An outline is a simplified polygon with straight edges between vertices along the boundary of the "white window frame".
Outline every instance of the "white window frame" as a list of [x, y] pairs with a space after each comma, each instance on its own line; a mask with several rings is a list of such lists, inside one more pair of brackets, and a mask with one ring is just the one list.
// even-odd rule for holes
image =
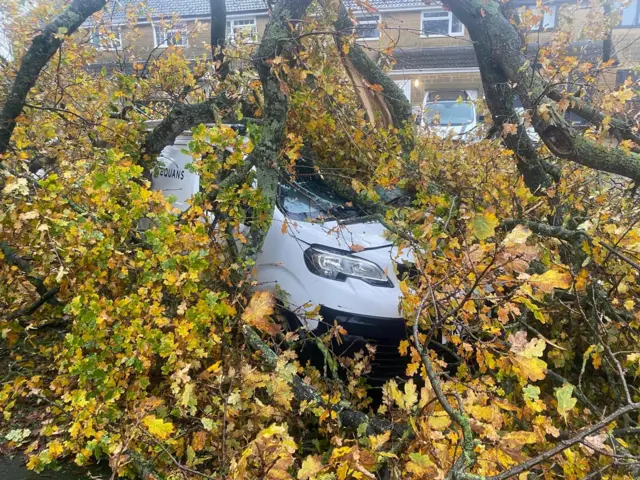
[[358, 32], [357, 31], [357, 26], [360, 25], [375, 25], [378, 33], [376, 37], [357, 37], [357, 41], [376, 41], [380, 39], [381, 33], [378, 27], [380, 25], [381, 19], [380, 14], [373, 14], [368, 16], [362, 15], [356, 15], [355, 18], [358, 24], [354, 26], [354, 31]]
[[[422, 38], [453, 37], [464, 36], [465, 30], [464, 24], [460, 21], [461, 28], [461, 32], [452, 32], [453, 18], [452, 12], [444, 10], [441, 6], [427, 9], [421, 11], [420, 36]], [[448, 19], [448, 35], [438, 34], [430, 34], [425, 32], [424, 25], [424, 21], [433, 21], [443, 20]], [[425, 17], [425, 14], [430, 13], [436, 13], [441, 11], [442, 15], [439, 17]]]
[[[243, 43], [249, 44], [258, 42], [258, 37], [257, 16], [242, 16], [240, 17], [227, 17], [225, 29], [226, 40], [231, 43], [235, 43], [235, 31], [236, 27], [235, 23], [240, 22], [253, 21], [253, 27], [254, 33], [253, 38], [247, 37]], [[246, 27], [250, 25], [245, 24], [243, 25], [238, 25], [238, 28]]]
[[[167, 48], [171, 46], [180, 47], [189, 47], [188, 34], [188, 29], [186, 24], [181, 24], [168, 27], [163, 27], [159, 25], [152, 25], [154, 42], [154, 48]], [[180, 33], [180, 44], [172, 44], [167, 41], [168, 38], [175, 33]], [[164, 41], [159, 43], [158, 32], [162, 31], [164, 35]]]
[[[102, 44], [102, 35], [99, 28], [94, 28], [90, 29], [89, 33], [90, 35], [89, 40], [90, 44], [100, 51], [111, 51], [122, 50], [123, 46], [122, 33], [120, 27], [116, 27], [108, 30], [116, 34], [115, 44], [112, 46], [106, 46]], [[94, 38], [98, 38], [98, 43], [94, 42]]]

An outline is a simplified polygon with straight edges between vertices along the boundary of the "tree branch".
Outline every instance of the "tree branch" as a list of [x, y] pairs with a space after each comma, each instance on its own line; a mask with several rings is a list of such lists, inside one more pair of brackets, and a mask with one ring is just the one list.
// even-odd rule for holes
[[[522, 50], [522, 43], [515, 26], [503, 14], [499, 4], [494, 0], [481, 3], [464, 0], [445, 0], [444, 2], [466, 26], [475, 45], [482, 45], [486, 54], [513, 85], [523, 104], [532, 114], [534, 127], [548, 148], [558, 157], [598, 170], [626, 177], [640, 183], [640, 157], [632, 153], [628, 154], [617, 148], [609, 148], [595, 143], [576, 132], [563, 117], [554, 102], [549, 102], [550, 85], [543, 79], [536, 75], [536, 71], [526, 59]], [[482, 62], [479, 62], [482, 71]]]
[[[390, 431], [400, 437], [406, 429], [406, 427], [395, 424], [387, 420], [374, 417], [370, 417], [361, 412], [342, 408], [338, 405], [333, 405], [327, 406], [319, 393], [309, 385], [303, 382], [299, 375], [294, 375], [291, 380], [291, 385], [295, 398], [299, 401], [313, 402], [322, 407], [326, 408], [330, 408], [338, 414], [342, 425], [347, 427], [356, 429], [364, 424], [368, 435], [378, 434]], [[270, 370], [276, 369], [278, 360], [278, 356], [267, 344], [263, 342], [259, 335], [249, 325], [243, 325], [242, 330], [246, 343], [253, 349], [261, 353], [265, 366]]]
[[210, 24], [211, 32], [211, 36], [210, 40], [213, 60], [218, 63], [217, 69], [219, 77], [224, 80], [229, 71], [229, 63], [225, 61], [224, 50], [226, 39], [226, 4], [225, 0], [210, 0], [210, 11], [211, 19]]
[[105, 6], [107, 0], [73, 0], [72, 4], [52, 21], [42, 29], [41, 33], [34, 38], [29, 48], [22, 58], [21, 65], [0, 113], [0, 155], [7, 151], [10, 139], [16, 124], [16, 120], [22, 112], [28, 93], [34, 86], [41, 71], [60, 47], [65, 37], [74, 33], [87, 18]]
[[492, 476], [486, 478], [486, 480], [506, 480], [516, 476], [523, 472], [530, 470], [533, 467], [550, 459], [554, 456], [571, 447], [577, 444], [582, 443], [585, 438], [596, 433], [620, 417], [629, 413], [640, 409], [640, 402], [636, 402], [620, 408], [601, 420], [601, 421], [589, 427], [585, 428], [571, 438], [560, 442], [559, 444], [547, 451], [500, 474]]

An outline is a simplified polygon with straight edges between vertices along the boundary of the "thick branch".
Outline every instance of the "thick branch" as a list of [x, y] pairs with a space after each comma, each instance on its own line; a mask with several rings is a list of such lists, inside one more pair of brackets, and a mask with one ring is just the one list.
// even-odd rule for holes
[[[515, 219], [508, 219], [502, 222], [502, 227], [508, 230], [512, 229], [517, 225], [524, 225], [536, 234], [543, 236], [557, 238], [574, 244], [586, 240], [593, 244], [593, 239], [585, 232], [577, 230], [572, 230], [559, 226], [552, 226], [544, 223], [527, 220]], [[603, 241], [599, 240], [599, 244], [617, 258], [631, 266], [635, 269], [640, 272], [640, 265], [620, 252], [612, 245], [610, 245]]]
[[218, 117], [217, 112], [223, 101], [219, 96], [198, 104], [178, 104], [173, 107], [166, 116], [147, 136], [143, 147], [143, 151], [146, 155], [153, 156], [159, 154], [167, 145], [172, 145], [176, 138], [187, 129], [195, 125], [202, 123], [211, 123], [216, 121]]
[[[313, 402], [320, 406], [332, 409], [338, 413], [342, 425], [349, 428], [358, 429], [362, 424], [366, 425], [367, 435], [378, 434], [388, 431], [391, 431], [396, 434], [401, 435], [406, 429], [387, 420], [374, 417], [370, 417], [361, 412], [342, 408], [338, 405], [327, 406], [319, 393], [311, 386], [303, 382], [299, 375], [294, 375], [291, 380], [291, 384], [295, 398], [299, 401]], [[260, 337], [250, 326], [244, 325], [242, 329], [246, 342], [250, 347], [256, 351], [260, 352], [268, 369], [272, 370], [276, 368], [278, 359], [277, 355]]]
[[524, 106], [532, 112], [534, 127], [548, 148], [557, 156], [594, 169], [627, 177], [640, 183], [640, 157], [634, 154], [628, 154], [620, 149], [605, 147], [587, 139], [572, 128], [558, 110], [554, 102], [548, 102], [550, 88], [549, 83], [536, 74], [535, 70], [526, 59], [522, 50], [522, 43], [515, 26], [505, 17], [497, 1], [475, 2], [464, 0], [445, 0], [445, 4], [468, 28], [471, 38], [474, 42], [483, 46], [489, 58], [505, 75], [513, 85]]
[[[346, 56], [350, 64], [365, 81], [372, 85], [376, 84], [382, 86], [383, 90], [382, 94], [384, 101], [389, 111], [393, 125], [398, 128], [402, 128], [406, 122], [411, 122], [412, 114], [411, 104], [397, 84], [385, 73], [375, 61], [366, 54], [364, 50], [358, 43], [349, 46], [349, 50]], [[343, 52], [341, 35], [351, 35], [353, 28], [353, 24], [344, 5], [341, 3], [339, 9], [339, 14], [335, 26], [337, 33], [335, 38], [339, 52]]]
[[210, 21], [211, 35], [210, 39], [213, 61], [219, 63], [218, 67], [218, 73], [221, 78], [225, 78], [229, 70], [229, 64], [225, 60], [224, 54], [223, 50], [225, 46], [226, 36], [226, 4], [225, 0], [210, 0]]
[[31, 45], [23, 57], [20, 68], [14, 80], [13, 84], [0, 113], [0, 154], [4, 154], [7, 150], [11, 136], [16, 124], [16, 120], [22, 112], [28, 93], [34, 86], [41, 71], [60, 47], [64, 37], [73, 34], [87, 18], [105, 6], [107, 0], [74, 0], [68, 8], [42, 29], [41, 33], [34, 38]]

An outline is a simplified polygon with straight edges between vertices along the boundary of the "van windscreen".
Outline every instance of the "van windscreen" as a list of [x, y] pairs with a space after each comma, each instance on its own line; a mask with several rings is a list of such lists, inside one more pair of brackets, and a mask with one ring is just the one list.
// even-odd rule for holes
[[436, 103], [426, 103], [424, 111], [424, 117], [428, 125], [440, 125], [444, 126], [449, 125], [456, 126], [470, 124], [475, 120], [475, 114], [473, 106], [469, 102], [446, 101], [441, 101]]
[[279, 202], [286, 215], [297, 220], [306, 221], [318, 221], [351, 218], [364, 215], [361, 210], [339, 195], [320, 179], [314, 176], [288, 183], [280, 183], [280, 189]]

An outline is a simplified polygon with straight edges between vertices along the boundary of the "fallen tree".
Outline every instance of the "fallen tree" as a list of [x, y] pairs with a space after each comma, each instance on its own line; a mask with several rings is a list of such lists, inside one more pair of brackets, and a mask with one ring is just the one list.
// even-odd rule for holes
[[[476, 49], [496, 138], [465, 145], [412, 132], [410, 106], [398, 88], [355, 40], [352, 14], [343, 6], [326, 2], [320, 14], [308, 15], [309, 1], [277, 1], [258, 46], [225, 46], [221, 30], [225, 4], [212, 0], [212, 53], [206, 63], [193, 65], [174, 47], [129, 72], [93, 75], [85, 64], [95, 53], [76, 29], [100, 4], [74, 1], [69, 8], [86, 16], [33, 37], [30, 17], [14, 19], [16, 44], [30, 45], [3, 84], [10, 86], [2, 107], [11, 111], [2, 161], [1, 274], [2, 337], [9, 352], [0, 397], [7, 446], [26, 449], [29, 467], [38, 471], [69, 458], [80, 464], [107, 458], [115, 475], [257, 478], [406, 478], [505, 479], [525, 474], [572, 478], [609, 474], [631, 479], [638, 471], [638, 391], [633, 381], [638, 372], [638, 209], [627, 191], [627, 179], [637, 181], [637, 157], [623, 145], [603, 147], [565, 123], [562, 106], [584, 115], [597, 129], [609, 124], [613, 135], [635, 143], [636, 127], [556, 88], [523, 57], [519, 24], [498, 3], [444, 2], [467, 27]], [[400, 303], [410, 334], [397, 348], [410, 359], [405, 378], [387, 381], [374, 409], [366, 382], [375, 348], [346, 359], [334, 356], [331, 346], [345, 335], [335, 324], [321, 338], [306, 330], [283, 332], [272, 294], [254, 293], [251, 276], [274, 211], [278, 183], [290, 177], [304, 147], [318, 172], [336, 182], [371, 214], [358, 220], [381, 223], [399, 248], [411, 248], [415, 259], [410, 278], [397, 273], [405, 295]], [[161, 150], [192, 127], [193, 169], [200, 175], [201, 192], [179, 216], [145, 180]], [[296, 353], [304, 342], [314, 342], [326, 358], [327, 378], [311, 365], [300, 364]], [[513, 93], [519, 94], [545, 147], [535, 147], [513, 109]], [[384, 205], [377, 192], [399, 187], [414, 193], [410, 206]], [[457, 368], [451, 369], [432, 347], [442, 334]], [[250, 143], [223, 122], [239, 118], [248, 125]], [[29, 90], [21, 90], [18, 114], [13, 106], [23, 71], [32, 71]], [[234, 70], [233, 60], [251, 54], [252, 72]], [[53, 52], [30, 63], [31, 53], [44, 40]], [[50, 13], [52, 26], [69, 17], [67, 11]], [[43, 171], [35, 178], [28, 165], [37, 156]], [[239, 225], [249, 220], [252, 228], [248, 237], [239, 237]], [[146, 118], [160, 114], [164, 117], [150, 132]], [[347, 232], [356, 219], [335, 226]], [[258, 121], [245, 122], [247, 111]]]

